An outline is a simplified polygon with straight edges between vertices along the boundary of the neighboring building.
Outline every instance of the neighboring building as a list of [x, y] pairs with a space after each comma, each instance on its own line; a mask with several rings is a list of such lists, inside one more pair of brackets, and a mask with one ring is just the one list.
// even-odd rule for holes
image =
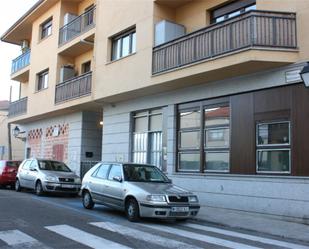
[[[0, 160], [5, 160], [9, 159], [9, 154], [8, 125], [8, 121], [9, 105], [9, 101], [5, 100], [4, 101], [0, 101], [0, 150]], [[23, 141], [17, 138], [13, 137], [12, 132], [12, 130], [16, 127], [13, 125], [11, 125], [11, 145], [12, 159], [15, 160], [22, 160], [24, 157], [24, 149], [25, 145]]]
[[216, 0], [130, 0], [124, 1], [104, 0], [100, 1], [82, 0], [70, 1], [40, 1], [2, 36], [3, 41], [21, 45], [24, 53], [13, 61], [11, 78], [21, 82], [21, 100], [11, 103], [10, 121], [22, 125], [27, 133], [26, 154], [63, 160], [77, 171], [84, 162], [101, 160], [114, 161], [131, 161], [156, 164], [165, 171], [174, 182], [198, 193], [203, 205], [207, 206], [277, 215], [282, 217], [308, 220], [309, 198], [309, 147], [307, 143], [309, 120], [309, 90], [302, 81], [299, 74], [309, 59], [308, 28], [309, 1], [305, 0], [242, 0], [238, 1]]

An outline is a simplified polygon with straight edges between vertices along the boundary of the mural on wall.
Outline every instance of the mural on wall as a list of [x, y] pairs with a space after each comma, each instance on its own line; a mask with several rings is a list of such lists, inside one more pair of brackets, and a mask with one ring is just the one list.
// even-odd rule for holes
[[53, 125], [46, 128], [40, 128], [29, 130], [27, 138], [28, 144], [28, 148], [30, 148], [30, 157], [37, 157], [62, 161], [67, 162], [68, 160], [68, 152], [69, 130], [69, 124], [66, 123], [64, 124]]

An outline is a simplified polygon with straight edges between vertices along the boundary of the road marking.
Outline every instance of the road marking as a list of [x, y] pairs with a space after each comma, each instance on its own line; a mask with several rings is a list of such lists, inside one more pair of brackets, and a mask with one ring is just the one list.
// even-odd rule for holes
[[227, 230], [211, 227], [201, 225], [197, 224], [184, 224], [183, 226], [192, 228], [197, 229], [208, 232], [212, 232], [229, 236], [245, 239], [272, 245], [296, 249], [309, 249], [309, 247], [297, 244], [282, 241], [266, 238], [256, 236]]
[[167, 248], [189, 249], [197, 249], [201, 247], [196, 247], [183, 242], [178, 241], [173, 239], [166, 238], [136, 229], [127, 227], [127, 226], [120, 225], [109, 222], [93, 222], [89, 223], [89, 224], [109, 231], [114, 232], [140, 240], [161, 246]]
[[240, 249], [238, 248], [247, 249], [263, 249], [261, 248], [248, 245], [227, 240], [196, 233], [191, 232], [175, 228], [162, 225], [150, 224], [152, 225], [145, 224], [141, 224], [139, 225], [143, 226], [163, 232], [162, 231], [169, 233], [174, 234], [178, 236], [196, 240], [212, 244], [226, 247], [234, 249]]
[[6, 243], [10, 246], [12, 246], [27, 243], [35, 243], [39, 242], [37, 240], [22, 232], [18, 230], [9, 230], [7, 231], [1, 231], [0, 234], [0, 239]]
[[58, 234], [62, 236], [75, 241], [86, 246], [97, 249], [107, 248], [114, 249], [129, 249], [130, 247], [125, 246], [115, 242], [99, 237], [78, 229], [68, 225], [56, 225], [54, 226], [46, 226], [45, 228]]

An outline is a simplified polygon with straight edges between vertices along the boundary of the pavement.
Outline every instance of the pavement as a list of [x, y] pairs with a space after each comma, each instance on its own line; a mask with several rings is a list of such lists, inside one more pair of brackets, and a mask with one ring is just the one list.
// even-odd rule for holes
[[302, 223], [302, 220], [283, 220], [282, 217], [271, 215], [267, 215], [242, 211], [233, 210], [227, 209], [202, 206], [199, 213], [195, 219], [199, 220], [222, 225], [231, 228], [244, 229], [264, 234], [268, 234], [282, 237], [283, 238], [302, 241], [308, 243], [309, 241], [309, 224]]

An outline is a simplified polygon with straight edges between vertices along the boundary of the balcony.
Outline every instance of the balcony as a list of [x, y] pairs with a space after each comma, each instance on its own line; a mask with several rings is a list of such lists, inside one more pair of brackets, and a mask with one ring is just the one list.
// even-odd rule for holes
[[297, 47], [296, 18], [296, 13], [291, 13], [260, 11], [251, 11], [226, 21], [214, 24], [153, 48], [153, 67], [152, 69], [153, 75], [180, 68], [189, 65], [221, 57], [230, 54], [252, 49], [261, 49], [274, 51], [291, 50], [296, 51]]
[[80, 76], [70, 79], [57, 85], [56, 84], [55, 101], [56, 104], [61, 103], [65, 101], [76, 99], [81, 97], [86, 96], [91, 94], [92, 76], [92, 72], [90, 72]]
[[28, 50], [12, 61], [11, 72], [11, 76], [12, 80], [22, 81], [22, 82], [26, 81], [29, 75], [29, 68], [26, 67], [30, 65], [30, 56], [31, 52], [30, 49]]
[[62, 27], [59, 31], [59, 46], [61, 46], [77, 37], [86, 32], [95, 26], [95, 21], [94, 23], [95, 17], [95, 8], [93, 8], [89, 10]]
[[10, 103], [9, 110], [9, 117], [12, 117], [21, 115], [27, 113], [27, 104], [28, 98], [26, 97], [23, 98], [18, 100]]

